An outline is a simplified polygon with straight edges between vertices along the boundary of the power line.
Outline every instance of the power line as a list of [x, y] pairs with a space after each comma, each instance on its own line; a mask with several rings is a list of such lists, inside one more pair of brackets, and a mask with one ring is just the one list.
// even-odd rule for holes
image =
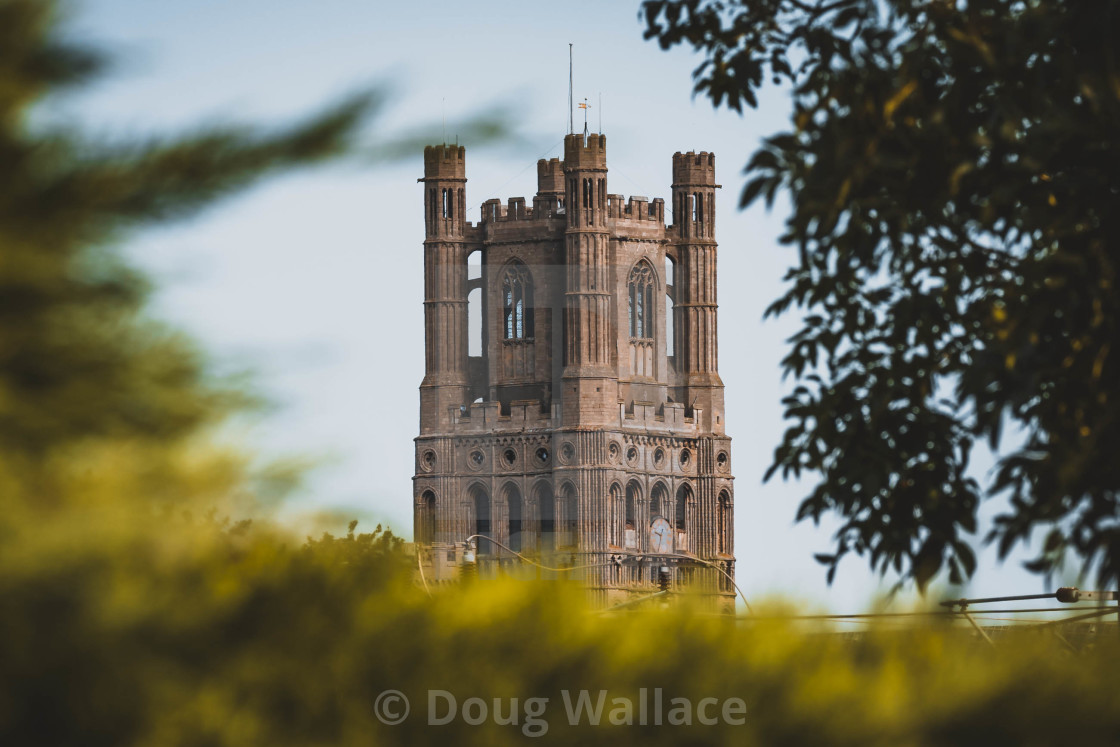
[[582, 569], [608, 566], [615, 565], [614, 561], [602, 563], [556, 568], [545, 565], [529, 558], [501, 543], [485, 535], [480, 535], [476, 534], [467, 537], [465, 541], [469, 542], [474, 539], [483, 539], [513, 554], [524, 562], [538, 567], [551, 572], [565, 572]]
[[[688, 560], [710, 566], [727, 578], [743, 601], [749, 613], [753, 614], [753, 610], [744, 594], [730, 574], [716, 564], [694, 556], [676, 553], [636, 553], [625, 551], [610, 552], [611, 555], [638, 559], [671, 558]], [[475, 534], [466, 538], [466, 542], [476, 539], [482, 539], [492, 543], [516, 556], [524, 562], [554, 572], [563, 572], [581, 569], [619, 565], [615, 560], [604, 563], [589, 564], [564, 568], [552, 568], [526, 557], [518, 552], [487, 536]]]

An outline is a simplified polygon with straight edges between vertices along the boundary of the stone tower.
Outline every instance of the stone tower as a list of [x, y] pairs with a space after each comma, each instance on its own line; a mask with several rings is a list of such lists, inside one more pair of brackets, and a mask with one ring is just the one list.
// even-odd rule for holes
[[[422, 385], [414, 484], [415, 538], [436, 580], [454, 578], [468, 537], [476, 536], [479, 570], [484, 576], [500, 568], [512, 575], [551, 575], [516, 557], [511, 550], [553, 567], [581, 567], [564, 573], [583, 580], [603, 604], [650, 591], [666, 567], [675, 584], [711, 595], [723, 606], [733, 601], [733, 488], [722, 384], [717, 371], [716, 247], [714, 226], [714, 154], [673, 154], [673, 225], [665, 226], [665, 200], [608, 193], [605, 136], [576, 134], [565, 137], [564, 158], [538, 161], [538, 190], [530, 208], [524, 198], [484, 201], [478, 225], [465, 221], [465, 155], [462, 146], [429, 146], [424, 151], [426, 372]], [[481, 319], [480, 329], [468, 329], [471, 318]], [[480, 265], [478, 278], [467, 270]]]

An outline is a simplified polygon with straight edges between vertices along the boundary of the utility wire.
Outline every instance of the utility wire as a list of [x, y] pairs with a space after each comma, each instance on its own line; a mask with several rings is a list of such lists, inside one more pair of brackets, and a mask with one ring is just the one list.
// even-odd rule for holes
[[[637, 553], [621, 551], [609, 553], [613, 555], [639, 559], [644, 558], [670, 558], [683, 559], [704, 564], [715, 569], [728, 579], [744, 602], [749, 613], [753, 615], [753, 611], [745, 595], [735, 582], [733, 577], [716, 564], [694, 556], [676, 553]], [[467, 537], [466, 542], [475, 539], [482, 539], [492, 543], [514, 555], [525, 562], [543, 569], [555, 572], [563, 572], [587, 568], [592, 568], [617, 565], [617, 561], [559, 568], [549, 567], [531, 559], [495, 540], [486, 536], [477, 534]]]
[[429, 598], [431, 598], [432, 594], [427, 582], [424, 572], [419, 550], [418, 550], [416, 555], [417, 559], [418, 567], [423, 586]]
[[469, 541], [473, 539], [482, 539], [494, 544], [516, 556], [524, 562], [552, 572], [565, 572], [582, 569], [608, 566], [615, 565], [614, 561], [603, 563], [591, 564], [556, 568], [544, 565], [527, 557], [497, 541], [487, 536], [475, 534], [467, 537], [465, 541]]
[[[563, 139], [553, 144], [535, 158], [530, 161], [527, 165], [501, 185], [494, 189], [486, 189], [482, 194], [493, 195], [498, 193], [511, 183], [522, 176], [525, 172], [536, 165], [538, 161], [554, 151], [557, 147], [563, 144]], [[481, 210], [481, 206], [467, 207], [468, 214], [476, 209]], [[486, 199], [493, 199], [489, 197]]]
[[[746, 607], [749, 614], [754, 615], [753, 610], [746, 597], [731, 575], [718, 565], [703, 559], [694, 556], [676, 553], [666, 554], [651, 554], [647, 553], [643, 556], [650, 557], [669, 557], [683, 559], [701, 563], [716, 569], [720, 573], [727, 578], [742, 599]], [[643, 554], [636, 554], [639, 558]]]
[[[970, 613], [949, 610], [840, 614], [756, 616], [744, 594], [732, 577], [716, 564], [694, 556], [677, 553], [638, 553], [622, 551], [610, 554], [635, 559], [675, 558], [697, 562], [714, 568], [729, 580], [744, 603], [752, 619], [757, 621], [772, 620], [827, 620], [857, 622], [869, 622], [875, 619], [909, 617], [965, 618], [974, 627], [979, 628]], [[1061, 612], [1075, 612], [1076, 608], [1064, 607], [1000, 609], [978, 611], [977, 618], [985, 620], [1020, 622], [1025, 626], [1047, 627], [1109, 615], [1117, 611], [1111, 607], [1097, 609], [1091, 612], [1071, 617], [1045, 621], [1024, 621], [1011, 618], [994, 618], [990, 615], [1007, 614]], [[475, 534], [467, 537], [466, 541], [479, 539], [490, 542], [526, 563], [547, 571], [561, 573], [585, 569], [618, 565], [617, 561], [562, 567], [551, 567], [527, 557], [498, 541], [484, 535]], [[604, 612], [638, 603], [646, 600], [665, 595], [665, 592], [655, 592], [604, 610]], [[1015, 597], [992, 598], [988, 601], [1008, 601], [1026, 599], [1052, 598], [1052, 595], [1023, 595]], [[418, 554], [418, 564], [425, 590], [431, 595]], [[986, 640], [991, 643], [987, 635], [980, 631]]]

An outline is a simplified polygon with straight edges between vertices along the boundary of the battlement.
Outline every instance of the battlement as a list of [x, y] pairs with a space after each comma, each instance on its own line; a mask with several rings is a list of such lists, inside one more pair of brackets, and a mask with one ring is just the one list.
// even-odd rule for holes
[[481, 222], [514, 221], [527, 220], [533, 217], [533, 208], [526, 208], [526, 201], [524, 197], [511, 197], [504, 206], [499, 198], [493, 198], [485, 201], [480, 207]]
[[541, 159], [537, 162], [538, 184], [537, 195], [563, 195], [565, 190], [564, 171], [564, 163], [558, 158], [553, 158], [549, 160]]
[[500, 402], [476, 402], [464, 407], [453, 406], [448, 409], [451, 422], [457, 433], [464, 435], [469, 433], [486, 434], [501, 432], [521, 432], [527, 430], [545, 429], [559, 427], [558, 407], [552, 412], [541, 412], [541, 403], [535, 400], [515, 400], [510, 405], [510, 415], [502, 415]]
[[441, 145], [428, 146], [424, 147], [424, 169], [425, 179], [465, 179], [465, 146]]
[[624, 201], [624, 196], [620, 194], [608, 194], [608, 217], [615, 220], [628, 220], [647, 221], [664, 223], [664, 199], [656, 198], [651, 202], [644, 196], [631, 196], [628, 201]]
[[565, 171], [582, 170], [606, 170], [606, 136], [602, 134], [592, 134], [585, 137], [582, 133], [564, 136], [564, 150], [565, 154], [563, 165]]
[[703, 410], [697, 407], [688, 408], [682, 403], [666, 403], [659, 405], [650, 402], [632, 401], [628, 407], [626, 403], [619, 402], [619, 426], [628, 429], [639, 428], [646, 431], [667, 431], [678, 435], [699, 434], [698, 425], [702, 420]]
[[533, 207], [527, 207], [525, 197], [514, 197], [508, 198], [507, 204], [503, 205], [500, 199], [492, 198], [483, 202], [480, 208], [481, 223], [529, 221], [547, 221], [548, 219], [564, 215], [563, 200], [562, 195], [550, 194], [534, 197]]
[[[564, 215], [563, 199], [559, 194], [534, 197], [533, 207], [527, 207], [525, 197], [510, 197], [505, 205], [498, 197], [487, 200], [480, 206], [481, 223], [485, 223], [546, 220]], [[664, 224], [665, 216], [664, 199], [656, 198], [651, 201], [645, 196], [632, 196], [628, 198], [620, 194], [609, 194], [608, 199], [608, 217], [614, 220], [638, 221]]]
[[673, 155], [672, 166], [673, 186], [716, 186], [715, 181], [715, 157], [714, 153], [705, 152], [697, 153], [691, 151], [683, 154], [678, 152]]

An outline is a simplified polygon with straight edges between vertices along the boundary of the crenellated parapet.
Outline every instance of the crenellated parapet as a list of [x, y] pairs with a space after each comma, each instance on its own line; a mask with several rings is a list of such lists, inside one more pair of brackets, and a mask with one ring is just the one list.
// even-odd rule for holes
[[691, 151], [686, 153], [677, 152], [673, 155], [672, 164], [673, 187], [683, 187], [700, 186], [715, 187], [720, 186], [715, 183], [715, 154], [707, 152], [696, 153]]
[[584, 135], [580, 134], [572, 134], [564, 137], [564, 154], [563, 167], [565, 172], [580, 171], [606, 171], [606, 136], [601, 134]]
[[553, 158], [548, 160], [540, 159], [537, 164], [538, 184], [537, 195], [551, 195], [562, 196], [565, 190], [564, 173], [564, 162], [557, 158]]
[[632, 402], [629, 408], [622, 402], [619, 406], [619, 427], [628, 431], [640, 429], [645, 432], [664, 432], [679, 436], [695, 437], [701, 433], [699, 426], [703, 419], [703, 410], [699, 408], [688, 408], [682, 403], [672, 403]]
[[443, 145], [426, 146], [424, 150], [424, 167], [425, 179], [438, 179], [445, 180], [466, 179], [465, 168], [465, 147], [461, 146]]
[[[537, 222], [561, 218], [566, 214], [562, 196], [552, 195], [537, 195], [531, 207], [526, 205], [525, 197], [510, 197], [504, 205], [498, 197], [487, 200], [480, 205], [481, 223], [532, 221]], [[609, 194], [607, 198], [607, 218], [614, 222], [627, 221], [665, 225], [665, 201], [661, 197], [650, 200], [644, 196], [626, 196], [619, 194]]]
[[650, 201], [644, 196], [631, 196], [627, 201], [622, 194], [608, 194], [608, 218], [614, 221], [630, 221], [655, 222], [664, 225], [664, 201], [661, 197]]
[[554, 412], [543, 412], [539, 400], [516, 400], [510, 403], [508, 413], [504, 414], [499, 402], [477, 402], [468, 406], [458, 406], [449, 408], [449, 419], [458, 434], [483, 434], [501, 432], [516, 432], [559, 427], [559, 422]]
[[562, 209], [555, 211], [551, 210], [555, 203], [555, 199], [551, 200], [537, 196], [532, 207], [527, 206], [525, 197], [510, 197], [504, 205], [499, 199], [493, 198], [483, 202], [480, 208], [481, 223], [488, 224], [500, 222], [541, 221], [546, 221], [563, 215]]

